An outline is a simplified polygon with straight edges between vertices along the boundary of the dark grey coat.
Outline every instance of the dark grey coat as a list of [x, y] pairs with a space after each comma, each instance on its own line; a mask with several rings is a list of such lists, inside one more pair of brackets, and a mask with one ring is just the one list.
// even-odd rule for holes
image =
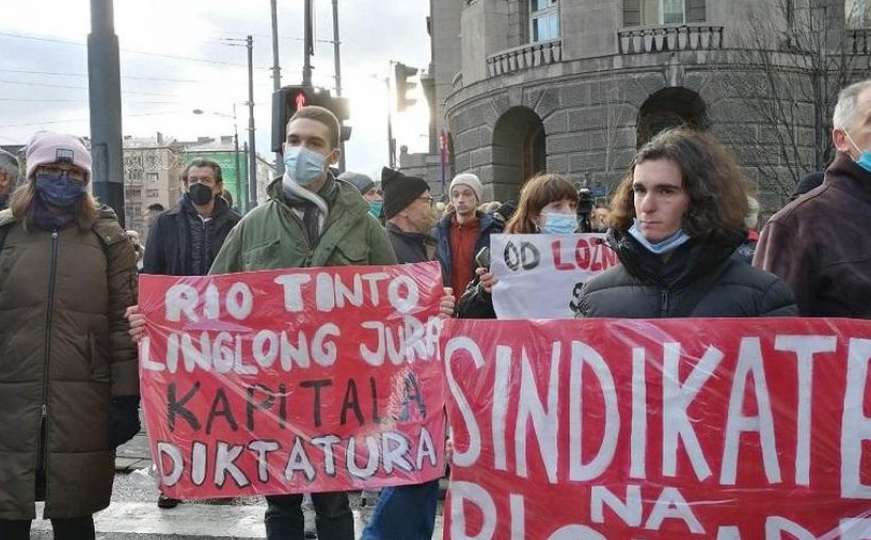
[[431, 236], [423, 234], [403, 231], [398, 227], [392, 223], [388, 223], [386, 227], [386, 231], [398, 261], [401, 264], [426, 262], [434, 259], [436, 245], [436, 241]]
[[[750, 267], [733, 256], [744, 235], [737, 233], [728, 239], [704, 242], [693, 240], [675, 250], [667, 260], [648, 251], [628, 234], [612, 230], [608, 234], [608, 241], [619, 257], [622, 265], [610, 269], [587, 282], [582, 290], [579, 306], [578, 317], [615, 318], [728, 317], [763, 317], [794, 316], [798, 314], [793, 294], [782, 280], [773, 274]], [[693, 306], [687, 307], [687, 294], [698, 300]], [[713, 283], [704, 277], [716, 272], [717, 278]], [[700, 295], [696, 292], [701, 287], [708, 289]]]

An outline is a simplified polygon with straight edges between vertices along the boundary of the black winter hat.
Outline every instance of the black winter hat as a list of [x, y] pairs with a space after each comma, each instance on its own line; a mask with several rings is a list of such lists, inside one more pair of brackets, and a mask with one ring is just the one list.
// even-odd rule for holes
[[426, 181], [420, 178], [407, 176], [398, 171], [393, 170], [385, 167], [382, 171], [381, 179], [382, 185], [384, 203], [383, 208], [386, 219], [390, 219], [412, 203], [416, 199], [428, 190], [429, 186]]

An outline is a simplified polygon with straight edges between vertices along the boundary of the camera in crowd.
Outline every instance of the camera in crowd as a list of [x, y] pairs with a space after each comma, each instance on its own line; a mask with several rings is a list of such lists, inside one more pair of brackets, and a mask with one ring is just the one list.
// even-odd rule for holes
[[588, 233], [592, 231], [591, 216], [594, 206], [594, 198], [590, 189], [586, 187], [578, 187], [577, 190], [578, 195], [577, 216], [579, 225], [578, 232], [584, 233]]

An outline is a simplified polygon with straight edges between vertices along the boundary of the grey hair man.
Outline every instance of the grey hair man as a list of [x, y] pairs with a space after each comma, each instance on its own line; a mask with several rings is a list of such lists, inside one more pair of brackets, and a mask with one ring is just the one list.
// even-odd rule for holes
[[867, 233], [868, 217], [871, 213], [871, 78], [848, 86], [841, 91], [834, 111], [832, 139], [838, 155], [826, 171], [823, 184], [787, 205], [771, 219], [762, 231], [753, 262], [755, 266], [779, 275], [793, 289], [801, 315], [806, 316], [862, 318], [871, 319], [871, 274], [871, 237]]
[[15, 188], [17, 182], [20, 175], [20, 170], [19, 163], [15, 156], [3, 150], [0, 150], [0, 210], [7, 208], [10, 195]]

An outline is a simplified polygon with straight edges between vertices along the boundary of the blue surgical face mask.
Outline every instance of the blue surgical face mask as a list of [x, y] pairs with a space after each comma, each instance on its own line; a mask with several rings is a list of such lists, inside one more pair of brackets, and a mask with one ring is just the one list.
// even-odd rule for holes
[[380, 218], [383, 207], [383, 201], [369, 201], [369, 213], [376, 218]]
[[85, 184], [71, 180], [67, 173], [38, 173], [36, 176], [36, 189], [43, 201], [49, 205], [66, 208], [71, 206], [78, 202], [86, 191]]
[[849, 141], [853, 146], [859, 153], [859, 157], [855, 159], [855, 163], [867, 171], [871, 173], [871, 151], [866, 150], [864, 151], [859, 148], [855, 143], [849, 133], [845, 131], [846, 136]]
[[652, 243], [644, 237], [636, 219], [628, 232], [644, 247], [653, 254], [660, 255], [671, 252], [687, 242], [691, 239], [681, 228], [666, 239], [656, 243]]
[[319, 153], [301, 146], [285, 146], [284, 162], [287, 173], [293, 181], [303, 187], [309, 186], [318, 180], [322, 178], [325, 173], [326, 157]]
[[572, 214], [556, 213], [545, 212], [540, 215], [542, 223], [540, 227], [542, 233], [547, 234], [572, 234], [576, 231], [578, 224], [576, 215]]

